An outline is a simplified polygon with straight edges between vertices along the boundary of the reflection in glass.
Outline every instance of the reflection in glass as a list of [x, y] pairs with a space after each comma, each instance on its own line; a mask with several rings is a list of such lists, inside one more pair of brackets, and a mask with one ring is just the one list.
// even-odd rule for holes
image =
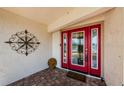
[[72, 54], [72, 64], [83, 65], [84, 65], [84, 32], [73, 32], [72, 35], [72, 52], [71, 50]]
[[63, 45], [64, 43], [63, 47], [64, 45], [63, 49], [64, 47], [63, 52], [64, 52], [63, 55], [63, 62], [66, 63], [67, 61], [67, 36], [68, 35], [64, 34], [63, 39]]
[[97, 42], [98, 38], [97, 35], [98, 37], [97, 33], [97, 29], [93, 29], [92, 31], [91, 29], [91, 37], [92, 35], [91, 39], [92, 37], [91, 42], [91, 64], [92, 68], [93, 68], [97, 69], [98, 67], [97, 55], [98, 51], [97, 52], [98, 47], [98, 43]]

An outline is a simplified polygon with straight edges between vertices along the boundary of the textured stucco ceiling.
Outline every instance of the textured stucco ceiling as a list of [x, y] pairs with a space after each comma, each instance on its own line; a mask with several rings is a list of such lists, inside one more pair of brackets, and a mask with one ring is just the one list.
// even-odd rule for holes
[[23, 16], [29, 19], [39, 22], [43, 24], [46, 24], [48, 27], [48, 32], [53, 32], [64, 28], [70, 25], [72, 25], [76, 23], [87, 19], [101, 14], [113, 8], [114, 7], [9, 7], [5, 8], [6, 7], [2, 8], [8, 11], [12, 12], [18, 15]]
[[25, 8], [27, 7], [23, 8], [25, 7], [9, 7], [5, 8], [2, 9], [5, 9], [16, 14], [26, 17], [33, 20], [37, 21], [41, 23], [48, 24], [46, 25], [50, 24], [55, 21], [59, 18], [63, 16], [69, 12], [70, 11], [74, 9], [75, 8], [69, 7], [31, 7]]

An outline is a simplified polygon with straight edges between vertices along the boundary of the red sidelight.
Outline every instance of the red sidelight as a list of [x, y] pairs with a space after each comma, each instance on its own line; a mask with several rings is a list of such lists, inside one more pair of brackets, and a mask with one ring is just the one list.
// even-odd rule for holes
[[101, 74], [101, 26], [99, 23], [98, 25], [94, 25], [89, 27], [89, 61], [90, 67], [89, 65], [90, 73], [91, 74], [96, 76], [100, 76]]
[[69, 43], [68, 38], [68, 32], [62, 32], [61, 37], [62, 37], [61, 42], [62, 42], [61, 45], [62, 46], [61, 51], [62, 57], [61, 55], [62, 65], [63, 68], [68, 68], [68, 59], [69, 53], [68, 55], [69, 50], [68, 52], [69, 47], [68, 49], [69, 45], [67, 44]]
[[62, 38], [61, 40], [62, 44], [61, 42], [62, 48], [61, 47], [62, 58], [61, 56], [62, 62], [62, 67], [65, 68], [66, 68], [78, 71], [85, 73], [90, 74], [97, 76], [100, 76], [101, 70], [101, 62], [100, 53], [101, 55], [100, 49], [101, 51], [100, 46], [100, 35], [101, 25], [99, 24], [97, 25], [89, 26], [81, 28], [70, 30], [62, 32], [61, 36]]

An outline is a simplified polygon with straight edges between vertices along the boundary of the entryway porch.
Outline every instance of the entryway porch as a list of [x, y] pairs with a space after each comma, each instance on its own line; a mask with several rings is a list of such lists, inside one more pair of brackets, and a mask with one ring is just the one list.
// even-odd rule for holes
[[47, 68], [47, 69], [40, 71], [27, 77], [13, 83], [9, 84], [9, 86], [104, 86], [106, 85], [104, 81], [103, 80], [91, 77], [86, 77], [86, 81], [85, 82], [74, 79], [66, 76], [68, 71], [66, 70], [61, 69], [57, 68], [56, 69], [51, 71], [51, 70]]

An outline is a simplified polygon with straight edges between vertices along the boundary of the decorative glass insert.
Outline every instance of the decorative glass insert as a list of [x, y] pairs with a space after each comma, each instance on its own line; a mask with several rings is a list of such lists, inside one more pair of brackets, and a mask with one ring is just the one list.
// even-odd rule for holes
[[70, 63], [77, 65], [84, 65], [84, 40], [85, 42], [84, 37], [84, 32], [73, 32], [72, 35], [72, 43], [71, 47], [72, 45], [71, 49], [72, 51], [71, 52], [72, 62]]
[[92, 29], [91, 32], [91, 68], [96, 69], [98, 69], [98, 29], [96, 28], [94, 29]]
[[67, 33], [63, 34], [63, 62], [66, 63], [67, 61], [67, 34], [65, 34]]

